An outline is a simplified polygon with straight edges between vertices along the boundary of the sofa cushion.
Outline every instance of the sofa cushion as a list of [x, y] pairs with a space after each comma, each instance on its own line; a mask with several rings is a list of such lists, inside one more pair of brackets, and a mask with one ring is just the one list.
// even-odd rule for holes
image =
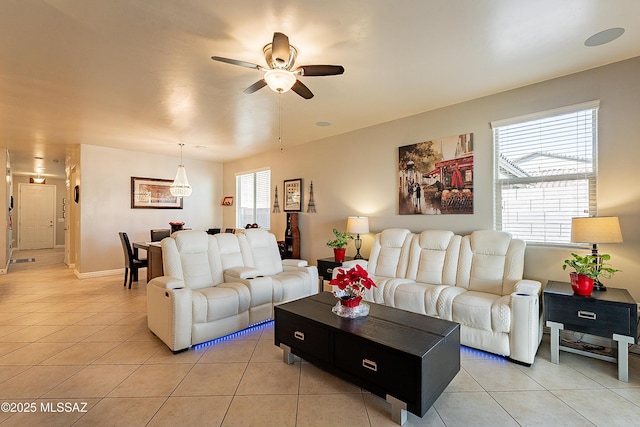
[[452, 231], [438, 230], [426, 230], [413, 238], [411, 243], [407, 277], [421, 283], [433, 285], [455, 285], [457, 266], [460, 248], [461, 236], [455, 235]]
[[192, 289], [198, 289], [215, 285], [223, 281], [222, 271], [218, 265], [211, 265], [210, 258], [217, 259], [217, 247], [214, 242], [209, 239], [209, 235], [195, 231], [181, 231], [174, 233], [173, 239], [166, 239], [162, 242], [164, 263], [170, 270], [164, 273], [184, 280], [186, 286]]
[[387, 229], [376, 235], [369, 259], [368, 272], [372, 275], [376, 276], [402, 278], [406, 277], [411, 242], [413, 235], [408, 229]]
[[407, 283], [396, 286], [393, 296], [393, 301], [386, 305], [418, 313], [433, 316], [438, 316], [437, 305], [438, 298], [442, 290], [449, 286], [443, 285], [433, 285], [421, 283]]
[[283, 272], [274, 276], [271, 276], [273, 289], [273, 303], [279, 303], [294, 300], [306, 296], [310, 294], [308, 282], [309, 278], [308, 274], [300, 271], [294, 271], [290, 272]]
[[275, 275], [283, 272], [283, 267], [275, 236], [266, 230], [260, 229], [248, 229], [238, 237], [244, 255], [245, 265], [251, 266], [257, 268], [265, 275]]
[[525, 245], [523, 241], [516, 239], [512, 239], [510, 233], [488, 230], [476, 231], [469, 235], [462, 238], [456, 283], [457, 286], [461, 286], [473, 291], [486, 292], [501, 296], [512, 293], [516, 282], [522, 278], [524, 261], [524, 251]]
[[509, 305], [510, 296], [503, 297], [485, 292], [468, 291], [456, 296], [453, 300], [452, 309], [452, 321], [477, 329], [493, 332], [510, 332], [511, 312]]
[[198, 289], [193, 291], [193, 319], [194, 323], [200, 323], [211, 322], [233, 316], [248, 310], [251, 299], [249, 289], [241, 283], [225, 283], [217, 286]]

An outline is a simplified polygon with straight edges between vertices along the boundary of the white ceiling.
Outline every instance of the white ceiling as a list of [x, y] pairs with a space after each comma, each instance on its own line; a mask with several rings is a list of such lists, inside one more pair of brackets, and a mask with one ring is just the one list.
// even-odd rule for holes
[[[179, 156], [178, 142], [185, 143], [184, 157], [224, 161], [268, 150], [278, 150], [279, 108], [282, 115], [282, 142], [284, 147], [307, 142], [640, 55], [640, 0], [365, 0], [281, 1], [233, 0], [2, 0], [0, 19], [0, 145], [9, 148], [14, 174], [34, 173], [40, 165], [45, 176], [63, 176], [65, 155], [79, 143]], [[279, 95], [266, 87], [249, 96], [241, 92], [263, 76], [259, 71], [212, 61], [214, 55], [265, 65], [262, 48], [271, 41], [274, 31], [284, 32], [298, 51], [297, 65], [334, 64], [346, 67], [344, 75], [300, 78], [316, 96], [308, 101], [291, 92]], [[584, 41], [593, 34], [612, 27], [624, 27], [624, 35], [611, 43], [596, 47], [584, 47]], [[319, 127], [316, 122], [331, 122], [331, 126]]]

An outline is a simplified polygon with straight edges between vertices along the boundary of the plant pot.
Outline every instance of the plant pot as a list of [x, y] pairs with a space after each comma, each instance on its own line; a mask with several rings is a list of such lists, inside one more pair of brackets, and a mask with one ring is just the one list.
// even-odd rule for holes
[[574, 273], [570, 273], [571, 285], [573, 290], [576, 295], [583, 296], [590, 296], [593, 290], [594, 284], [594, 279], [589, 277], [585, 275]]
[[346, 248], [334, 248], [334, 261], [337, 262], [344, 262], [346, 250]]
[[362, 297], [356, 297], [352, 298], [346, 299], [341, 299], [339, 300], [341, 305], [347, 307], [353, 308], [359, 305], [362, 299]]

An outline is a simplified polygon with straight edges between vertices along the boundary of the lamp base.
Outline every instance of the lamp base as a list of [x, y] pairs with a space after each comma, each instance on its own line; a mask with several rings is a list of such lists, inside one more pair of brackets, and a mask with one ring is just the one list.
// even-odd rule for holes
[[359, 250], [358, 252], [354, 257], [354, 259], [362, 259], [364, 258], [360, 255]]
[[595, 281], [594, 282], [594, 286], [593, 290], [596, 291], [605, 291], [607, 290], [606, 286], [597, 280]]

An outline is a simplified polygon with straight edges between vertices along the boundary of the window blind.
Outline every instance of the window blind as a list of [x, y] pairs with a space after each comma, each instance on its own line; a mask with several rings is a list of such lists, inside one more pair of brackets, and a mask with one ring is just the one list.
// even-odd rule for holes
[[598, 102], [593, 102], [523, 117], [493, 123], [495, 162], [494, 180], [495, 184], [495, 229], [511, 232], [513, 236], [533, 243], [554, 244], [569, 244], [571, 237], [571, 217], [596, 215], [597, 177], [597, 118]]
[[257, 223], [261, 228], [270, 229], [270, 170], [261, 170], [261, 171], [239, 174], [236, 177], [236, 228], [243, 228], [248, 224]]

